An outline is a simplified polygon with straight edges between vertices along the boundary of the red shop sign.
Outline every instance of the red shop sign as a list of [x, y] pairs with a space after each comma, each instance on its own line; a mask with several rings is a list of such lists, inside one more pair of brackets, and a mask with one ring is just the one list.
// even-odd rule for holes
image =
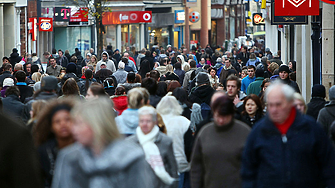
[[275, 0], [275, 16], [298, 16], [315, 15], [319, 15], [319, 0]]
[[40, 17], [39, 20], [39, 31], [41, 31], [48, 32], [53, 31], [53, 20], [52, 18], [48, 18]]
[[86, 8], [80, 8], [75, 14], [71, 15], [70, 20], [70, 22], [88, 22], [88, 8], [84, 7]]
[[152, 21], [152, 12], [150, 11], [116, 11], [114, 12], [107, 12], [103, 15], [102, 20], [103, 25], [126, 24], [133, 23], [151, 23]]

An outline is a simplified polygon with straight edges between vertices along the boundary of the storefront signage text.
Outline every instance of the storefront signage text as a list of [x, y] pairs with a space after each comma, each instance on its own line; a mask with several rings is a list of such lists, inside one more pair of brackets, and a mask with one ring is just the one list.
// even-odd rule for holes
[[39, 31], [41, 31], [48, 32], [53, 31], [53, 22], [52, 18], [46, 18], [40, 17], [39, 20]]
[[71, 15], [70, 20], [70, 22], [88, 22], [88, 8], [80, 8], [75, 14]]
[[118, 11], [114, 12], [108, 12], [103, 15], [102, 21], [103, 25], [113, 25], [120, 24], [139, 23], [151, 23], [152, 21], [152, 12], [150, 11]]
[[175, 22], [176, 24], [180, 23], [184, 23], [185, 19], [185, 11], [183, 10], [175, 10]]

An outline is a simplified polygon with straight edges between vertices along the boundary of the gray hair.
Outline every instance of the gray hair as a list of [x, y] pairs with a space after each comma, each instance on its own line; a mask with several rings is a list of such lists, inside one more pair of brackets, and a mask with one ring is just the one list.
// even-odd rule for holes
[[292, 102], [294, 101], [294, 96], [295, 90], [290, 86], [286, 84], [282, 83], [283, 82], [279, 80], [275, 80], [265, 91], [265, 98], [267, 102], [268, 100], [268, 96], [271, 91], [276, 88], [280, 88], [280, 92], [284, 95], [287, 101]]
[[179, 103], [177, 99], [173, 96], [164, 96], [158, 104], [156, 108], [158, 113], [161, 115], [177, 115], [177, 116], [182, 114], [183, 110], [182, 106]]
[[119, 70], [120, 69], [124, 69], [125, 67], [125, 63], [122, 61], [120, 61], [118, 65]]
[[151, 115], [152, 117], [152, 119], [155, 123], [157, 120], [157, 113], [155, 109], [156, 108], [154, 108], [150, 106], [144, 106], [142, 107], [138, 110], [138, 112], [139, 116], [144, 115]]

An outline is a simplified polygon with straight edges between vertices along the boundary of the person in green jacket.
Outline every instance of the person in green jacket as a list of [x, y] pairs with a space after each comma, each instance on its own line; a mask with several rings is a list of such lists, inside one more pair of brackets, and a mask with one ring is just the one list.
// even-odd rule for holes
[[264, 79], [264, 71], [261, 69], [257, 69], [255, 73], [256, 78], [254, 82], [250, 83], [247, 89], [246, 95], [247, 93], [247, 95], [254, 94], [259, 95], [259, 94], [261, 91], [261, 87], [260, 87]]

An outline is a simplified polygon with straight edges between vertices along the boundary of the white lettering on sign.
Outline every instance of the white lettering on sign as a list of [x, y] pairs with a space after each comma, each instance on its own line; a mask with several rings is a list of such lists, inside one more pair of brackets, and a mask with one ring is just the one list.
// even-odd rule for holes
[[180, 21], [184, 21], [185, 19], [185, 12], [177, 12], [177, 20]]
[[120, 14], [119, 17], [121, 23], [123, 20], [128, 20], [129, 19], [128, 15], [124, 15]]

